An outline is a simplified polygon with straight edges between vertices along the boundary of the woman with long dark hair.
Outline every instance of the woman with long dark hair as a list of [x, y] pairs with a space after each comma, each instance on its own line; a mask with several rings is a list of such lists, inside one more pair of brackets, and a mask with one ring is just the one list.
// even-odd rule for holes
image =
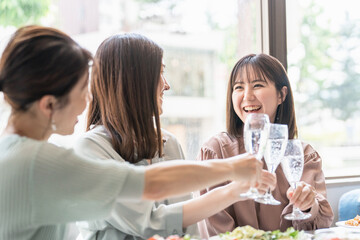
[[[95, 56], [91, 82], [91, 92], [94, 98], [90, 101], [87, 127], [88, 131], [79, 141], [75, 148], [77, 152], [83, 155], [101, 160], [112, 159], [137, 165], [149, 165], [157, 167], [158, 163], [168, 160], [178, 159], [182, 156], [181, 149], [174, 136], [160, 127], [160, 114], [162, 113], [163, 95], [170, 87], [164, 76], [165, 65], [163, 61], [163, 50], [154, 42], [142, 35], [136, 34], [118, 34], [107, 39], [100, 45]], [[174, 234], [182, 235], [185, 228], [221, 210], [231, 204], [239, 200], [241, 193], [248, 189], [249, 185], [245, 182], [234, 183], [228, 185], [210, 192], [202, 197], [184, 202], [170, 204], [174, 199], [168, 199], [164, 202], [147, 201], [131, 202], [120, 200], [116, 202], [115, 208], [110, 217], [104, 220], [79, 223], [83, 239], [124, 239], [133, 238], [146, 239], [155, 234], [166, 236]], [[275, 176], [265, 173], [269, 181], [275, 182]], [[180, 180], [179, 185], [184, 184]]]

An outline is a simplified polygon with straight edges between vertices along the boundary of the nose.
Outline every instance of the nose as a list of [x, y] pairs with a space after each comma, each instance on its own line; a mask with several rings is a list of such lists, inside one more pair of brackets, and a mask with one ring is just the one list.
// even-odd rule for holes
[[169, 90], [170, 88], [170, 86], [167, 81], [165, 77], [164, 78], [164, 90]]
[[244, 92], [243, 100], [249, 100], [249, 101], [254, 99], [255, 96], [254, 93], [253, 89], [250, 87], [245, 87]]

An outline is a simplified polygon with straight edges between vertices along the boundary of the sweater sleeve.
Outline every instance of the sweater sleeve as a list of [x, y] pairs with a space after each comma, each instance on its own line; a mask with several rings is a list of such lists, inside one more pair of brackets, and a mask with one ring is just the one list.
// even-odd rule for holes
[[[231, 231], [235, 228], [236, 224], [235, 219], [231, 213], [234, 213], [233, 204], [227, 208], [210, 217], [205, 220], [206, 226], [206, 230], [202, 228], [204, 228], [204, 224], [199, 224], [199, 230], [202, 236], [203, 237], [207, 237], [206, 234], [210, 236], [219, 235], [217, 234], [228, 232], [226, 231]], [[221, 152], [218, 153], [211, 149], [204, 147], [202, 147], [199, 154], [198, 159], [202, 161], [210, 159], [219, 159], [223, 158]], [[224, 184], [217, 185], [207, 189], [200, 191], [201, 196], [202, 195], [214, 188], [227, 184], [226, 183], [222, 183]]]
[[[314, 187], [316, 191], [315, 202], [314, 206], [310, 209], [311, 217], [307, 219], [303, 220], [294, 220], [293, 225], [296, 229], [307, 230], [313, 230], [321, 228], [325, 228], [330, 226], [334, 218], [332, 209], [329, 203], [326, 198], [326, 192], [325, 179], [324, 175], [322, 171], [322, 161], [319, 155], [309, 144], [304, 145], [304, 167], [303, 174], [301, 180], [309, 184]], [[282, 211], [282, 216], [292, 211], [292, 204], [290, 204]]]
[[144, 188], [144, 167], [136, 167], [123, 163], [119, 163], [109, 160], [99, 162], [90, 158], [86, 158], [75, 154], [73, 150], [69, 150], [47, 143], [43, 143], [39, 148], [35, 158], [32, 162], [32, 175], [30, 179], [32, 191], [31, 201], [33, 222], [37, 224], [55, 224], [82, 220], [101, 219], [107, 217], [112, 209], [117, 198], [125, 200], [136, 200], [141, 199]]
[[[183, 217], [183, 202], [169, 205], [161, 204], [156, 204], [155, 201], [130, 201], [118, 198], [110, 215], [104, 220], [112, 226], [108, 226], [105, 228], [99, 229], [97, 224], [92, 223], [88, 224], [81, 223], [78, 225], [94, 232], [103, 231], [101, 234], [108, 235], [107, 239], [114, 239], [120, 235], [130, 235], [146, 239], [156, 234], [163, 236], [167, 236], [175, 234], [182, 235], [183, 233], [182, 225]], [[116, 160], [110, 160], [113, 162], [121, 161], [123, 164], [127, 164], [118, 153], [116, 153], [107, 139], [102, 136], [93, 134], [93, 135], [79, 139], [75, 147], [76, 152], [83, 156], [96, 158], [100, 161], [105, 161], [110, 158]], [[176, 150], [171, 154], [167, 154], [172, 159], [174, 156], [179, 157]]]
[[125, 202], [119, 201], [116, 205], [115, 209], [111, 213], [110, 217], [105, 220], [110, 223], [113, 228], [126, 234], [139, 237], [146, 239], [156, 234], [162, 236], [167, 236], [176, 234], [183, 235], [182, 223], [183, 217], [183, 203], [172, 204], [170, 205], [160, 204], [157, 208], [153, 202]]

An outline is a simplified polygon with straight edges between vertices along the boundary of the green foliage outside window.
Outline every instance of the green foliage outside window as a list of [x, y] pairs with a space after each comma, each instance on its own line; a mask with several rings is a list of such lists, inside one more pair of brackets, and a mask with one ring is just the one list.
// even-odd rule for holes
[[45, 16], [48, 12], [50, 3], [49, 0], [0, 0], [0, 26], [13, 26], [18, 27], [29, 24], [38, 24], [41, 17]]
[[[321, 111], [324, 109], [329, 109], [335, 118], [344, 121], [359, 114], [360, 96], [360, 72], [357, 70], [356, 61], [351, 53], [359, 47], [351, 43], [358, 43], [360, 36], [360, 24], [353, 19], [346, 18], [340, 27], [340, 31], [336, 32], [331, 31], [331, 19], [328, 19], [327, 26], [321, 26], [316, 23], [317, 19], [324, 14], [324, 9], [318, 5], [316, 1], [311, 1], [309, 6], [304, 10], [304, 14], [301, 25], [301, 42], [304, 52], [304, 56], [297, 62], [293, 63], [290, 67], [295, 67], [299, 68], [300, 75], [299, 80], [296, 84], [297, 91], [302, 95], [301, 101], [298, 99], [300, 114], [298, 115], [305, 116], [311, 114], [317, 110], [319, 114], [318, 117], [321, 118]], [[312, 121], [317, 122], [319, 118], [313, 117]], [[336, 80], [333, 76], [339, 76]]]

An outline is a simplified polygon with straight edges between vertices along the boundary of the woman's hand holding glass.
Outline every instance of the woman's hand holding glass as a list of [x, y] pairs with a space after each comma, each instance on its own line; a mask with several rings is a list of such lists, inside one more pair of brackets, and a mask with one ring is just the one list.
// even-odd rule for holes
[[[288, 138], [288, 126], [284, 124], [274, 124], [270, 123], [269, 126], [269, 134], [264, 157], [267, 165], [268, 171], [271, 173], [275, 173], [275, 171], [284, 156], [285, 151]], [[271, 189], [269, 188], [265, 195], [254, 200], [260, 203], [272, 205], [280, 205], [281, 203], [273, 197], [271, 193]]]
[[259, 161], [256, 161], [256, 159], [253, 155], [247, 153], [239, 155], [230, 158], [227, 162], [231, 164], [230, 170], [231, 168], [233, 176], [231, 179], [235, 181], [239, 181], [244, 183], [248, 186], [247, 189], [252, 186], [253, 186], [257, 185], [261, 177], [262, 173], [263, 163]]
[[[264, 114], [249, 114], [246, 119], [244, 126], [244, 134], [243, 132], [244, 140], [245, 150], [249, 153], [254, 155], [257, 160], [261, 161], [264, 153], [268, 136], [268, 126], [270, 122], [268, 115]], [[256, 188], [251, 187], [248, 192], [240, 195], [242, 197], [250, 198], [254, 199], [261, 196], [258, 192]]]
[[275, 189], [277, 181], [276, 176], [274, 173], [270, 173], [269, 171], [262, 169], [261, 176], [256, 187], [258, 191], [260, 194], [264, 194], [269, 190], [271, 191]]
[[[284, 216], [285, 219], [290, 220], [301, 220], [309, 218], [312, 215], [309, 213], [303, 213], [299, 207], [298, 203], [302, 199], [312, 199], [311, 195], [314, 194], [314, 191], [308, 191], [311, 190], [307, 185], [305, 189], [304, 184], [300, 184], [300, 180], [303, 172], [304, 160], [304, 155], [301, 140], [288, 140], [286, 148], [284, 157], [281, 162], [281, 165], [285, 175], [292, 189], [294, 189], [294, 193], [293, 195], [288, 191], [289, 196], [290, 194], [290, 202], [295, 203], [293, 206], [293, 212]], [[300, 194], [304, 191], [302, 190], [306, 190], [305, 191], [305, 194]], [[309, 208], [301, 208], [304, 210]], [[300, 199], [298, 198], [302, 195]], [[296, 187], [299, 186], [299, 189]]]
[[230, 178], [234, 180], [228, 184], [220, 188], [228, 194], [228, 199], [234, 203], [238, 201], [247, 199], [240, 196], [241, 194], [246, 192], [250, 187], [255, 186], [259, 186], [263, 179], [266, 179], [263, 181], [268, 181], [276, 177], [271, 176], [263, 177], [263, 162], [257, 161], [253, 154], [245, 153], [243, 154], [237, 155], [230, 158], [225, 162], [229, 164], [229, 169], [232, 170]]
[[287, 196], [291, 203], [302, 211], [306, 211], [310, 209], [315, 203], [316, 199], [315, 201], [316, 192], [314, 187], [302, 181], [300, 181], [297, 185], [295, 191], [293, 188], [289, 188], [287, 192]]

